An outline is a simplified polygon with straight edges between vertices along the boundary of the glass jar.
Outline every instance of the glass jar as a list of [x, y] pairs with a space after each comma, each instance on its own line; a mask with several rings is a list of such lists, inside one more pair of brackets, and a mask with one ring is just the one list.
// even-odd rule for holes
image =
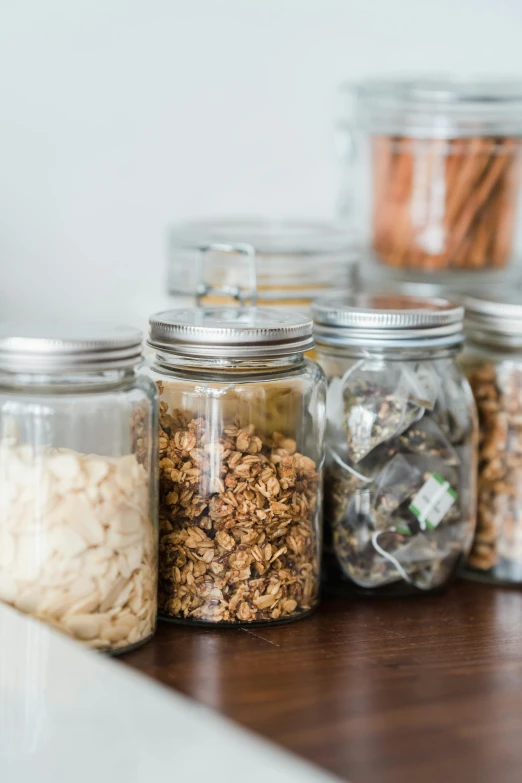
[[160, 425], [159, 448], [160, 487], [159, 606], [161, 616], [184, 622], [235, 625], [292, 621], [309, 613], [318, 601], [321, 536], [321, 483], [323, 463], [326, 383], [320, 367], [303, 356], [312, 346], [312, 321], [298, 314], [262, 308], [172, 310], [151, 317], [149, 345], [155, 349], [154, 363], [147, 371], [160, 390]]
[[506, 293], [496, 298], [482, 299], [469, 297], [465, 300], [467, 343], [461, 362], [470, 382], [478, 408], [480, 429], [477, 524], [475, 539], [468, 560], [466, 575], [477, 580], [500, 583], [522, 583], [522, 297]]
[[517, 228], [522, 158], [522, 83], [479, 83], [432, 80], [386, 81], [370, 80], [356, 85], [346, 85], [342, 91], [342, 110], [338, 128], [338, 137], [343, 169], [339, 210], [343, 219], [366, 227], [364, 238], [378, 263], [408, 277], [431, 275], [455, 276], [455, 272], [481, 273], [486, 281], [500, 273], [520, 255], [520, 232]]
[[148, 379], [136, 374], [136, 367], [141, 360], [141, 333], [130, 328], [102, 325], [52, 322], [39, 324], [3, 324], [0, 328], [0, 599], [96, 649], [122, 652], [148, 640], [155, 630], [157, 597], [157, 392]]
[[195, 222], [174, 226], [171, 231], [169, 245], [169, 293], [176, 299], [175, 306], [191, 306], [195, 303], [209, 306], [226, 305], [236, 301], [243, 305], [274, 306], [307, 310], [318, 295], [330, 292], [353, 292], [358, 286], [358, 253], [353, 234], [328, 223], [299, 221], [272, 222], [258, 219], [239, 219]]
[[326, 372], [328, 383], [325, 487], [326, 581], [336, 591], [351, 585], [375, 593], [405, 593], [435, 590], [446, 585], [459, 568], [471, 545], [475, 524], [477, 425], [471, 390], [454, 357], [463, 341], [463, 309], [442, 299], [416, 299], [408, 296], [367, 294], [347, 300], [317, 302], [314, 307], [318, 361]]

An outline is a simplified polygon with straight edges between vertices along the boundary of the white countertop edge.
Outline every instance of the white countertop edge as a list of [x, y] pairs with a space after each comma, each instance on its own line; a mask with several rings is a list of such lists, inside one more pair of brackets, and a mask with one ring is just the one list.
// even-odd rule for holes
[[215, 783], [268, 783], [326, 783], [337, 779], [266, 741], [206, 708], [105, 656], [91, 652], [53, 630], [0, 604], [0, 780], [4, 783], [106, 783], [150, 783], [211, 781]]

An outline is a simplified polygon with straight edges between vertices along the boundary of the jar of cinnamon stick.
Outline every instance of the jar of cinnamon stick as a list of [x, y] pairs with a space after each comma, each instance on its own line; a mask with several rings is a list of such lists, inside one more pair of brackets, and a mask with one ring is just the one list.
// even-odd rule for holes
[[[502, 269], [514, 262], [517, 245], [516, 228], [522, 170], [522, 83], [469, 83], [430, 80], [423, 82], [406, 81], [398, 82], [372, 81], [343, 89], [343, 95], [350, 97], [349, 116], [346, 110], [339, 126], [344, 173], [340, 205], [341, 217], [354, 219], [368, 228], [368, 243], [376, 260], [389, 267], [435, 274], [456, 271], [480, 271]], [[357, 200], [358, 212], [352, 206]]]

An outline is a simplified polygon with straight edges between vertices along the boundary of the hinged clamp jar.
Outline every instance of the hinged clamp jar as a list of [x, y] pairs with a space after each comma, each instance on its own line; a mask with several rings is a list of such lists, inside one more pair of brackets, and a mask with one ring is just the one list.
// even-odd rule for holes
[[327, 223], [298, 221], [275, 222], [244, 219], [186, 223], [172, 228], [169, 240], [169, 293], [176, 298], [177, 304], [226, 305], [234, 302], [244, 305], [273, 306], [306, 310], [317, 296], [332, 292], [352, 293], [358, 286], [358, 251], [351, 233]]

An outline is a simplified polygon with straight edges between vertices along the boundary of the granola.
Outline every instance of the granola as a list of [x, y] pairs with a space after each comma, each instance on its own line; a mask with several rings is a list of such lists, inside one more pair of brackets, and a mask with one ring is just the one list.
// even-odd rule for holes
[[252, 424], [239, 428], [234, 422], [226, 423], [218, 434], [209, 420], [178, 409], [171, 410], [163, 400], [160, 404], [160, 543], [159, 608], [164, 614], [175, 618], [217, 623], [246, 623], [292, 619], [312, 609], [318, 598], [318, 538], [316, 528], [319, 494], [318, 475], [315, 462], [296, 451], [296, 441], [275, 431], [269, 436], [262, 436]]
[[507, 362], [496, 366], [488, 363], [470, 370], [469, 377], [479, 412], [480, 428], [477, 523], [475, 539], [467, 562], [472, 568], [482, 571], [491, 571], [499, 578], [522, 580], [522, 366], [514, 362]]

